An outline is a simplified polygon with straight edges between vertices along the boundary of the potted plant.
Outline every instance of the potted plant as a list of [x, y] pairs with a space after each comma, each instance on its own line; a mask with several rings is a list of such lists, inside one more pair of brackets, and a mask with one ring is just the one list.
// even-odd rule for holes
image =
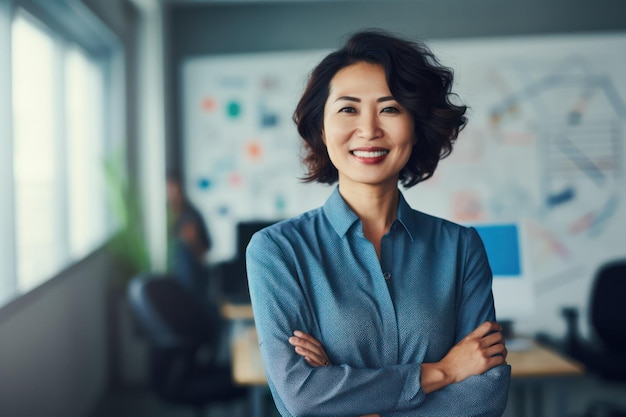
[[140, 337], [129, 306], [127, 296], [128, 283], [137, 275], [151, 271], [151, 265], [143, 219], [142, 202], [137, 188], [127, 175], [124, 155], [120, 152], [113, 154], [103, 162], [109, 209], [116, 224], [116, 232], [109, 240], [107, 247], [113, 258], [114, 272], [110, 283], [108, 308], [110, 367], [110, 377], [113, 385], [134, 385], [145, 382], [146, 368], [145, 364], [146, 348]]
[[127, 283], [136, 275], [141, 272], [146, 272], [150, 270], [150, 260], [143, 222], [143, 211], [139, 192], [132, 184], [126, 172], [123, 156], [118, 152], [104, 161], [104, 169], [106, 181], [109, 207], [117, 226], [117, 231], [109, 241], [108, 248], [113, 256], [118, 274], [113, 283], [120, 290], [125, 291]]

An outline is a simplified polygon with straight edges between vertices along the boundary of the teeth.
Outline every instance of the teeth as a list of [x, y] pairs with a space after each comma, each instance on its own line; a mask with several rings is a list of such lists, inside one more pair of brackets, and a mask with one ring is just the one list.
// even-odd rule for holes
[[353, 155], [364, 158], [374, 158], [386, 155], [389, 152], [386, 150], [372, 151], [354, 150], [356, 151], [352, 151]]

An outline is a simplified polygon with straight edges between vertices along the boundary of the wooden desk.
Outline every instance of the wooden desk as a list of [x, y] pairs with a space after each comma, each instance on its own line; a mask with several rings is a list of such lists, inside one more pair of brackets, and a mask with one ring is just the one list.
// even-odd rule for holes
[[260, 353], [257, 334], [253, 323], [253, 312], [250, 304], [235, 304], [226, 302], [222, 305], [220, 310], [223, 318], [230, 320], [232, 373], [234, 382], [239, 385], [248, 386], [250, 411], [251, 417], [265, 417], [266, 398], [268, 394], [268, 388]]
[[508, 352], [507, 361], [512, 366], [511, 398], [507, 406], [512, 407], [515, 417], [524, 417], [528, 416], [541, 417], [545, 414], [544, 393], [549, 384], [554, 388], [555, 408], [549, 415], [563, 417], [568, 415], [567, 405], [568, 401], [567, 383], [572, 377], [581, 376], [584, 372], [583, 365], [571, 359], [564, 357], [545, 347], [535, 343], [527, 350]]
[[228, 320], [253, 320], [253, 312], [251, 304], [237, 304], [226, 302], [221, 305], [220, 313], [223, 317]]
[[238, 331], [234, 337], [232, 343], [232, 369], [234, 382], [241, 385], [255, 386], [258, 385], [266, 385], [267, 381], [264, 370], [258, 345], [258, 339], [254, 326], [249, 326]]
[[571, 376], [580, 375], [584, 372], [584, 368], [580, 363], [564, 357], [549, 349], [535, 343], [527, 350], [508, 352], [507, 361], [512, 366], [512, 378], [529, 378], [542, 377]]

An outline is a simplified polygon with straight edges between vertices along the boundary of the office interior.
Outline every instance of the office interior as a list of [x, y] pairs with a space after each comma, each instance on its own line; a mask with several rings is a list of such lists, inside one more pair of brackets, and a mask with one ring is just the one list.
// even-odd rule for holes
[[[499, 41], [521, 37], [539, 40], [560, 37], [626, 36], [626, 3], [621, 0], [528, 0], [524, 1], [464, 0], [97, 0], [1, 0], [0, 5], [0, 25], [10, 26], [10, 16], [20, 7], [48, 19], [65, 32], [80, 36], [85, 43], [113, 45], [111, 53], [121, 89], [115, 91], [115, 126], [105, 128], [122, 143], [128, 175], [144, 205], [143, 219], [153, 271], [166, 269], [167, 243], [165, 196], [165, 172], [172, 167], [185, 173], [187, 134], [185, 129], [183, 65], [191, 58], [328, 50], [339, 46], [346, 33], [367, 27], [382, 28], [430, 42], [463, 41]], [[115, 286], [121, 272], [105, 241], [93, 250], [53, 274], [43, 283], [4, 301], [0, 309], [0, 416], [55, 416], [99, 417], [103, 411], [149, 402], [149, 416], [193, 416], [191, 408], [167, 406], [146, 394], [147, 344], [136, 331], [122, 290]], [[580, 307], [579, 325], [584, 338], [594, 333], [587, 320], [588, 303], [595, 270], [568, 268], [532, 288], [536, 296], [533, 314], [513, 323], [513, 329], [522, 335], [560, 342], [566, 337], [567, 325], [561, 309], [573, 304]], [[568, 415], [582, 415], [596, 398], [626, 407], [626, 382], [609, 382], [586, 374], [568, 384]], [[0, 129], [3, 137], [11, 137], [10, 94], [0, 102]], [[11, 166], [0, 168], [0, 186], [13, 191]], [[11, 91], [10, 70], [0, 67], [0, 90]], [[2, 263], [13, 265], [14, 246], [3, 246]], [[0, 218], [0, 234], [13, 237], [13, 224]], [[622, 132], [619, 162], [623, 180], [626, 138]], [[618, 244], [601, 250], [626, 256], [625, 249]], [[1, 50], [10, 51], [10, 38], [0, 33]], [[624, 65], [623, 50], [614, 50], [616, 61]], [[554, 408], [549, 389], [545, 394], [548, 407]], [[0, 151], [12, 150], [3, 138]], [[124, 399], [117, 405], [108, 408], [118, 395]], [[249, 415], [245, 405], [238, 409], [242, 416]], [[625, 232], [626, 222], [612, 227]], [[216, 410], [212, 415], [228, 415], [229, 411]], [[214, 233], [215, 246], [220, 246], [220, 235]], [[14, 214], [4, 206], [0, 214]], [[516, 415], [512, 405], [505, 415]]]

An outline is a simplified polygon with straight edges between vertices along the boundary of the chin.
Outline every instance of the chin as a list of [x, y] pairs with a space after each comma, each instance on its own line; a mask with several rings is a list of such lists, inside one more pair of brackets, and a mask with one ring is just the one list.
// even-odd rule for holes
[[397, 188], [398, 183], [398, 179], [388, 179], [390, 178], [382, 179], [379, 177], [375, 178], [355, 178], [348, 180], [352, 184], [359, 184], [366, 185], [374, 187], [384, 187]]

